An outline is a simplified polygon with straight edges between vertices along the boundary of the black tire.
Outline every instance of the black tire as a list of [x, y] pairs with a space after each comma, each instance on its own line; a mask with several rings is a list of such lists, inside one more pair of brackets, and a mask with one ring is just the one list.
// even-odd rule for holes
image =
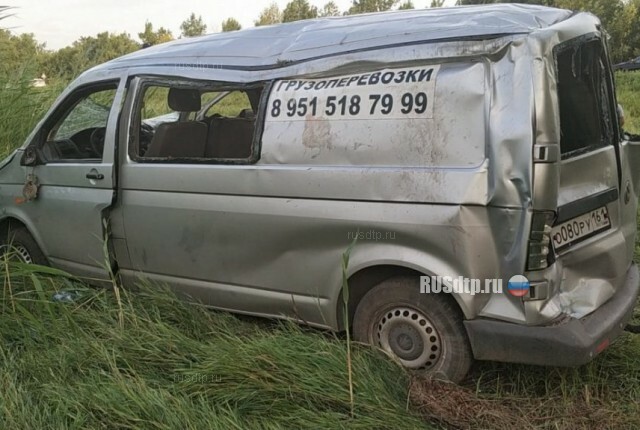
[[444, 294], [421, 294], [419, 288], [419, 277], [396, 277], [382, 282], [367, 293], [358, 305], [353, 319], [353, 334], [355, 340], [379, 347], [395, 358], [404, 366], [428, 377], [447, 380], [458, 383], [465, 378], [473, 362], [472, 352], [466, 332], [463, 325], [463, 316], [453, 298]]
[[18, 227], [10, 229], [6, 237], [0, 240], [0, 251], [3, 253], [8, 252], [20, 259], [20, 261], [32, 264], [44, 265], [48, 265], [48, 261], [38, 245], [25, 227]]

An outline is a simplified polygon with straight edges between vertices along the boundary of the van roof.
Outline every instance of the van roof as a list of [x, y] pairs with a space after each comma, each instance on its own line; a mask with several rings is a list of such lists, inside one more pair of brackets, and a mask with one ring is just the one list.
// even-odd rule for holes
[[484, 39], [514, 34], [525, 34], [548, 27], [572, 16], [573, 12], [567, 10], [531, 5], [509, 4], [490, 5], [410, 10], [314, 19], [270, 26], [256, 27], [233, 32], [219, 33], [193, 38], [187, 38], [147, 48], [114, 60], [100, 67], [109, 69], [142, 66], [198, 66], [212, 68], [246, 70], [263, 70], [277, 68], [298, 62], [352, 52], [404, 45], [475, 38]]

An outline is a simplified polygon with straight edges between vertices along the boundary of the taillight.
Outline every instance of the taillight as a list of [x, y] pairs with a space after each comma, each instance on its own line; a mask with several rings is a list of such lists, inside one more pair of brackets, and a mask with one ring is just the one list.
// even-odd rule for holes
[[533, 211], [531, 230], [528, 245], [527, 271], [541, 270], [549, 267], [551, 248], [551, 233], [552, 227], [555, 217], [555, 213], [548, 211]]

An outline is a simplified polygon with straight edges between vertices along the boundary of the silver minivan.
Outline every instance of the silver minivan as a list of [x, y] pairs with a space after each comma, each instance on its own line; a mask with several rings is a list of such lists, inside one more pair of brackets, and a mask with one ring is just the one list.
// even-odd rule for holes
[[[281, 317], [332, 330], [352, 330], [356, 339], [379, 346], [406, 367], [456, 380], [463, 379], [474, 359], [563, 366], [584, 364], [608, 346], [630, 318], [638, 295], [638, 272], [633, 260], [640, 175], [640, 142], [628, 142], [621, 131], [606, 36], [595, 16], [539, 6], [493, 5], [405, 11], [311, 20], [175, 41], [145, 49], [88, 70], [68, 87], [20, 149], [0, 164], [0, 233], [24, 261], [50, 265], [81, 277], [107, 279], [105, 258], [126, 286], [144, 277], [219, 309], [268, 317]], [[343, 307], [343, 274], [348, 282], [349, 304]], [[352, 243], [349, 264], [343, 267], [343, 254]]]

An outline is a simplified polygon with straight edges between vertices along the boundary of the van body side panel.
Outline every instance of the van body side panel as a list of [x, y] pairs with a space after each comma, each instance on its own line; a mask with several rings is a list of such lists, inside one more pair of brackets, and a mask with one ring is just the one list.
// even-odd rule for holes
[[[441, 65], [425, 63], [411, 67], [376, 68], [334, 77], [282, 79], [275, 82], [268, 101], [264, 132], [261, 165], [287, 165], [377, 167], [422, 167], [446, 172], [478, 168], [485, 159], [486, 141], [485, 131], [486, 109], [486, 64], [482, 62], [459, 62]], [[427, 200], [437, 202], [454, 202], [464, 200], [466, 196], [433, 197]], [[428, 188], [437, 189], [443, 185], [435, 178]], [[304, 100], [314, 104], [302, 112]], [[479, 202], [487, 198], [482, 196], [467, 196]], [[289, 109], [291, 103], [299, 108], [293, 111]], [[466, 111], [464, 115], [460, 109], [463, 105]]]
[[[411, 268], [428, 275], [448, 274], [455, 277], [473, 273], [484, 279], [502, 278], [499, 274], [517, 274], [523, 262], [513, 251], [512, 235], [517, 235], [524, 223], [522, 211], [517, 210], [491, 209], [469, 206], [366, 202], [201, 194], [168, 191], [156, 192], [124, 189], [121, 195], [131, 266], [121, 267], [132, 274], [137, 271], [144, 272], [144, 277], [166, 283], [215, 307], [271, 316], [285, 316], [335, 328], [337, 323], [335, 311], [338, 302], [342, 276], [340, 263], [344, 250], [358, 237], [358, 244], [353, 251], [349, 270], [353, 273], [364, 268], [377, 265], [394, 265]], [[471, 319], [485, 306], [490, 294], [460, 297], [461, 308]], [[514, 321], [522, 317], [516, 306], [510, 311], [503, 309]], [[514, 254], [514, 260], [506, 261], [501, 257]], [[186, 168], [180, 176], [189, 176]]]
[[[513, 64], [504, 50], [496, 59], [504, 65], [493, 70], [494, 64], [482, 58], [454, 63], [351, 69], [348, 76], [287, 78], [296, 86], [307, 89], [320, 82], [355, 82], [380, 71], [380, 79], [399, 78], [434, 68], [433, 82], [392, 88], [378, 85], [314, 93], [278, 91], [279, 79], [267, 101], [261, 160], [255, 165], [159, 164], [134, 162], [123, 153], [118, 206], [112, 216], [122, 217], [128, 253], [120, 267], [130, 280], [138, 273], [173, 286], [216, 307], [255, 314], [298, 318], [316, 325], [338, 328], [337, 308], [342, 281], [340, 257], [355, 237], [359, 238], [348, 269], [353, 272], [377, 265], [397, 265], [428, 275], [507, 280], [522, 271], [525, 257], [522, 250], [529, 215], [522, 207], [528, 203], [526, 150], [520, 141], [531, 142], [530, 109], [517, 108], [517, 103], [531, 88], [508, 77]], [[487, 312], [511, 321], [523, 321], [522, 305], [506, 296], [485, 312], [491, 294], [460, 295], [456, 298], [468, 319]], [[360, 111], [337, 118], [327, 118], [328, 101], [356, 95], [360, 97]], [[296, 119], [302, 97], [308, 101], [317, 96], [318, 118]], [[416, 102], [418, 93], [426, 93], [433, 111], [426, 114]], [[508, 98], [486, 90], [496, 84], [508, 87]], [[385, 94], [394, 99], [396, 110], [381, 101]], [[277, 103], [280, 99], [281, 118], [270, 117]], [[397, 119], [384, 121], [383, 106]], [[490, 161], [486, 155], [488, 150], [505, 162]], [[504, 207], [486, 205], [490, 199], [505, 203]], [[498, 149], [490, 148], [489, 139], [499, 141]], [[295, 97], [295, 110], [286, 106]], [[490, 118], [495, 131], [486, 127]], [[450, 115], [463, 109], [466, 115]], [[382, 98], [374, 110], [375, 97]], [[408, 104], [410, 93], [415, 104]], [[401, 109], [409, 112], [406, 120]]]

